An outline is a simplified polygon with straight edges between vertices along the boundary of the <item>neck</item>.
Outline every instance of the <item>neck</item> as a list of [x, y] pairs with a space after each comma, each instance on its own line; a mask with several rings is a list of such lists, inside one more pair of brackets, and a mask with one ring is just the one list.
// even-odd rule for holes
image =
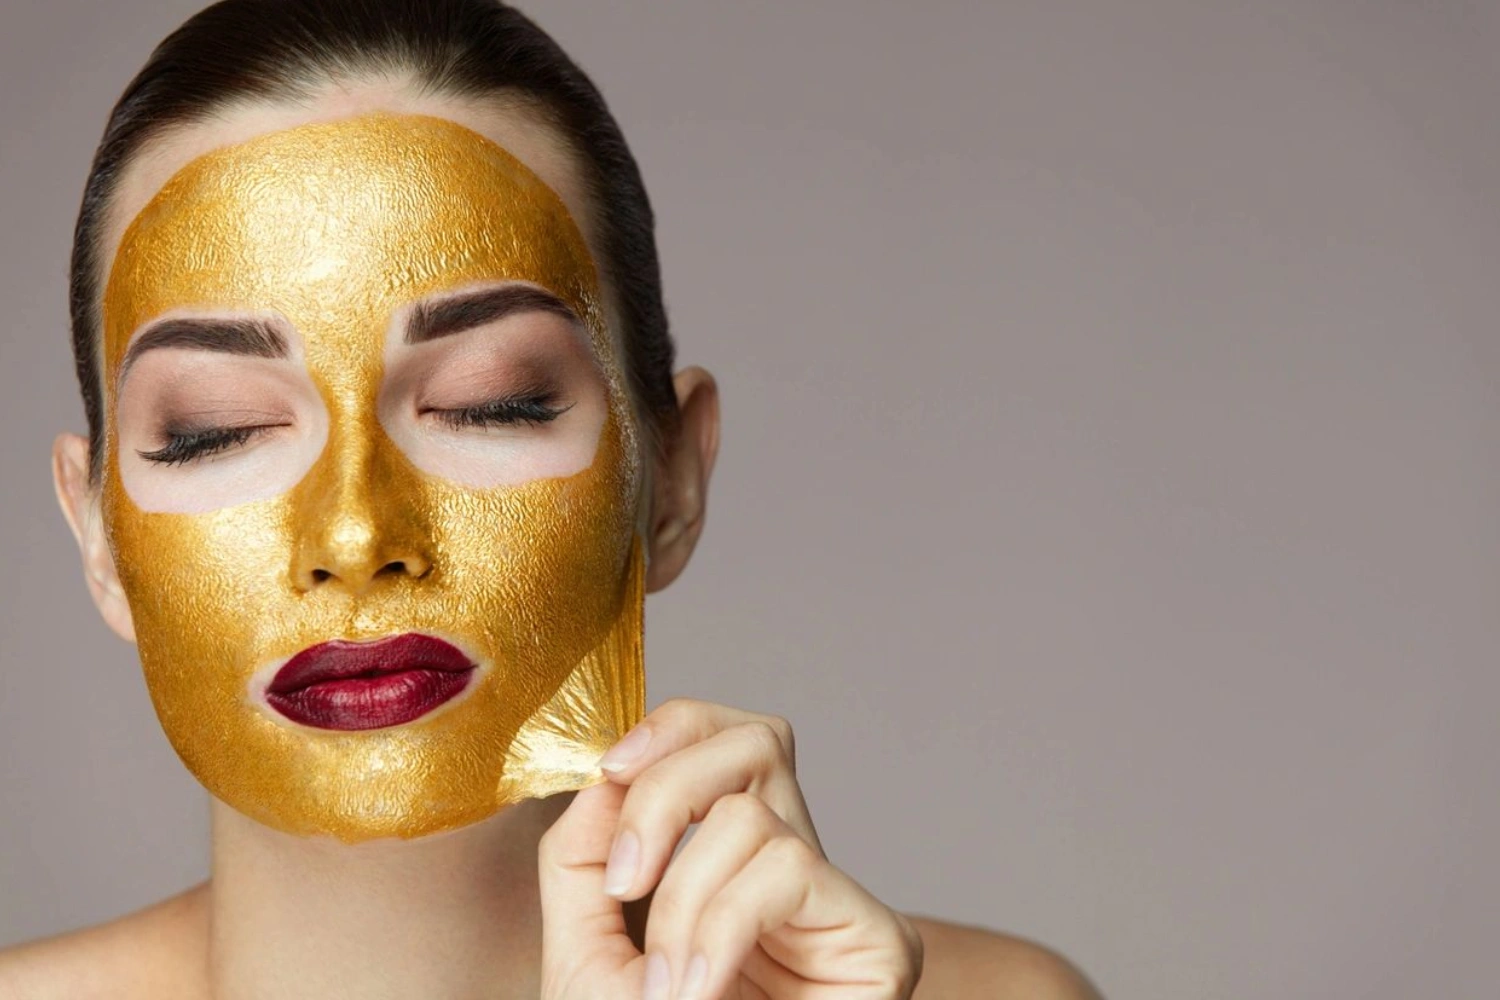
[[210, 995], [221, 1000], [289, 999], [337, 996], [487, 1000], [539, 995], [541, 949], [537, 851], [539, 838], [567, 804], [568, 795], [509, 807], [493, 818], [457, 831], [411, 841], [384, 840], [346, 846], [333, 840], [294, 838], [257, 824], [215, 801], [213, 807], [213, 874], [208, 902]]

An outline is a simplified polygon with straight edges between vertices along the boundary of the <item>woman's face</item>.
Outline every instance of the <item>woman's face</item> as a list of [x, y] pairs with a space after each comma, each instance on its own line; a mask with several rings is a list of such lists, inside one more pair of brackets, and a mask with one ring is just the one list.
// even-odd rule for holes
[[510, 801], [582, 786], [595, 778], [594, 761], [641, 713], [640, 629], [643, 558], [636, 527], [641, 478], [636, 425], [588, 247], [563, 200], [525, 164], [489, 138], [445, 118], [379, 111], [264, 131], [232, 144], [183, 143], [169, 177], [129, 219], [109, 268], [101, 315], [107, 426], [101, 513], [157, 713], [179, 756], [213, 794], [251, 817], [289, 832], [331, 834], [346, 840], [421, 835], [483, 819]]

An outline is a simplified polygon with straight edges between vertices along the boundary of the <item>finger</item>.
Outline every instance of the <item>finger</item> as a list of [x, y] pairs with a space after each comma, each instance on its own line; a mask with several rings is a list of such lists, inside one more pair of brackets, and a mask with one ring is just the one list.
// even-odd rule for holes
[[747, 792], [760, 798], [804, 839], [821, 851], [805, 802], [782, 745], [773, 730], [759, 721], [737, 725], [665, 758], [633, 778], [622, 808], [616, 852], [623, 863], [610, 865], [605, 890], [622, 899], [638, 898], [657, 883], [681, 837], [692, 823], [700, 822], [719, 798]]
[[779, 836], [797, 836], [763, 801], [746, 793], [723, 797], [714, 804], [694, 837], [671, 863], [654, 895], [645, 935], [646, 952], [665, 955], [671, 968], [680, 978], [691, 955], [694, 934], [706, 905], [751, 861], [768, 841]]
[[[848, 997], [850, 984], [841, 977], [823, 974], [808, 965], [773, 933], [751, 950], [739, 970], [740, 981], [752, 984], [765, 996], [795, 1000], [825, 1000]], [[894, 931], [883, 930], [881, 937], [887, 944], [876, 949], [865, 949], [859, 963], [866, 967], [860, 978], [866, 983], [880, 984], [860, 993], [885, 1000], [908, 999], [922, 976], [924, 947], [920, 935], [904, 916], [894, 911], [887, 911], [896, 926]], [[854, 971], [854, 965], [844, 962], [833, 968], [847, 974]], [[781, 956], [780, 962], [770, 952]], [[790, 933], [783, 927], [781, 934]]]
[[601, 770], [613, 780], [629, 783], [632, 778], [662, 759], [731, 727], [751, 723], [761, 723], [771, 728], [783, 745], [787, 760], [795, 766], [795, 741], [791, 725], [784, 718], [747, 712], [719, 704], [688, 699], [671, 699], [652, 711], [599, 761]]
[[914, 986], [918, 961], [910, 954], [911, 946], [895, 915], [846, 874], [831, 865], [798, 836], [781, 836], [770, 839], [703, 909], [690, 949], [692, 955], [684, 972], [680, 1000], [700, 1000], [724, 995], [756, 948], [788, 975], [777, 974], [782, 995], [794, 995], [802, 990], [787, 990], [788, 980], [800, 983], [810, 995], [818, 985], [858, 988], [860, 996], [907, 997]]
[[620, 903], [604, 893], [604, 872], [624, 796], [624, 789], [606, 783], [581, 790], [567, 809], [541, 839], [538, 854], [543, 938], [544, 974], [553, 980], [564, 973], [560, 962], [577, 966], [601, 960], [620, 966], [638, 956], [628, 936]]

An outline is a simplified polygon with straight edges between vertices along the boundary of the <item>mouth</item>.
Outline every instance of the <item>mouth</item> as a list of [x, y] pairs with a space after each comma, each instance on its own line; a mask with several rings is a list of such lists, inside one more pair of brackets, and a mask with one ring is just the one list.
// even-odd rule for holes
[[452, 645], [436, 638], [412, 633], [370, 642], [330, 641], [309, 648], [297, 654], [274, 675], [266, 689], [266, 702], [281, 715], [301, 725], [328, 730], [351, 731], [378, 729], [414, 721], [460, 694], [469, 683], [477, 664]]

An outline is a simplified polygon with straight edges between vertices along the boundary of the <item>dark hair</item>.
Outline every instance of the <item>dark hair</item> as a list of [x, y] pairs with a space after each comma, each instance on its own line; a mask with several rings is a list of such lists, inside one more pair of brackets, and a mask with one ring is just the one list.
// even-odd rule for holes
[[561, 48], [526, 16], [496, 0], [222, 0], [192, 17], [159, 45], [114, 107], [88, 178], [74, 238], [70, 291], [73, 351], [89, 427], [91, 462], [96, 476], [101, 462], [103, 427], [99, 354], [101, 280], [100, 234], [109, 205], [125, 167], [152, 138], [173, 127], [203, 120], [230, 102], [304, 97], [322, 82], [366, 73], [405, 72], [426, 92], [461, 97], [518, 97], [554, 128], [580, 160], [596, 227], [600, 270], [620, 323], [630, 387], [655, 445], [676, 425], [677, 409], [671, 374], [674, 353], [663, 302], [652, 210], [635, 160], [597, 88]]

